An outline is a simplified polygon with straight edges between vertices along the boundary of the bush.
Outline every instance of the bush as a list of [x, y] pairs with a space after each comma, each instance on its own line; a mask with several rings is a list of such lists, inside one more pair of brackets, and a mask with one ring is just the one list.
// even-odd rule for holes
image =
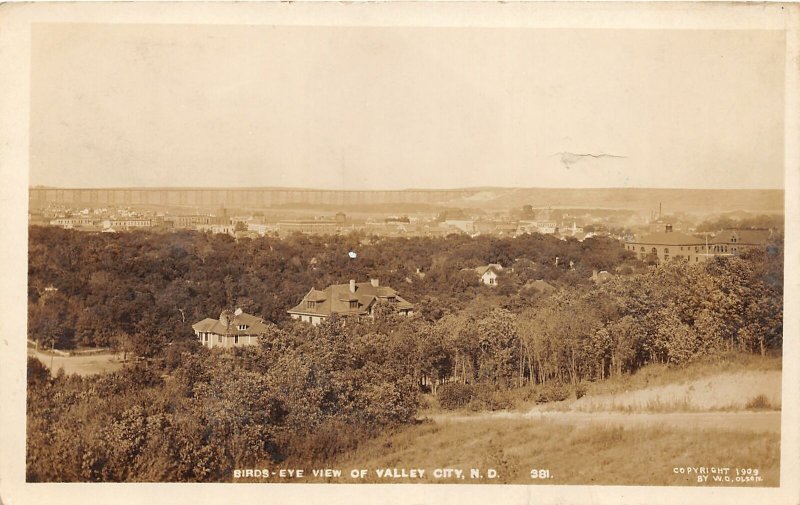
[[773, 408], [768, 398], [764, 394], [760, 394], [754, 397], [746, 404], [746, 408], [750, 410], [767, 410]]
[[487, 385], [482, 385], [474, 388], [473, 398], [469, 403], [469, 409], [473, 411], [489, 410], [493, 411], [511, 409], [515, 405], [514, 396], [512, 390], [497, 389]]
[[562, 401], [570, 397], [571, 393], [571, 389], [569, 385], [555, 382], [549, 382], [537, 386], [535, 397], [536, 403], [544, 403], [556, 401]]
[[443, 409], [452, 410], [465, 406], [471, 401], [474, 396], [474, 387], [470, 385], [457, 383], [449, 383], [441, 385], [437, 389], [437, 397], [440, 405]]

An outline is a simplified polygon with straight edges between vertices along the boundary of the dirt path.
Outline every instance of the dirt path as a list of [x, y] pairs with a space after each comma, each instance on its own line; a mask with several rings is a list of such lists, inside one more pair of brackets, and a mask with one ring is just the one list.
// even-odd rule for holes
[[781, 411], [753, 412], [749, 411], [731, 412], [626, 413], [608, 412], [585, 413], [581, 412], [549, 412], [533, 411], [526, 413], [505, 412], [483, 413], [472, 415], [433, 415], [426, 417], [437, 423], [442, 424], [488, 420], [517, 419], [525, 419], [573, 424], [580, 426], [597, 425], [631, 427], [653, 427], [660, 426], [691, 430], [710, 430], [764, 432], [780, 433]]
[[53, 373], [57, 373], [60, 368], [63, 368], [66, 374], [90, 375], [107, 372], [112, 372], [121, 369], [123, 365], [118, 359], [118, 355], [114, 354], [98, 354], [82, 356], [61, 356], [53, 355], [31, 349], [28, 349], [28, 356], [32, 356], [37, 358], [41, 362]]

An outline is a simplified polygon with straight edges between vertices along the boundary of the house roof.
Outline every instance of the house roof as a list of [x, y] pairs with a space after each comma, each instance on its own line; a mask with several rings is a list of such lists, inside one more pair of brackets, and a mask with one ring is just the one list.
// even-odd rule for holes
[[593, 274], [592, 279], [596, 282], [600, 283], [605, 282], [613, 278], [614, 276], [613, 274], [607, 271], [603, 270], [604, 271], [597, 272]]
[[525, 284], [525, 288], [531, 288], [535, 289], [540, 292], [545, 293], [555, 291], [556, 289], [555, 287], [543, 280], [539, 279], [540, 280], [530, 281]]
[[[258, 335], [266, 333], [268, 329], [267, 323], [260, 318], [243, 312], [235, 313], [227, 310], [222, 312], [219, 319], [206, 318], [192, 325], [193, 330], [197, 332], [205, 332], [223, 335]], [[241, 324], [247, 327], [242, 330], [238, 329]], [[227, 319], [228, 324], [224, 324], [223, 319]]]
[[499, 264], [488, 264], [490, 265], [481, 266], [474, 268], [475, 272], [480, 276], [482, 276], [490, 269], [496, 273], [500, 272], [504, 268]]
[[770, 236], [769, 230], [761, 229], [725, 229], [714, 237], [713, 242], [716, 244], [727, 243], [731, 243], [732, 239], [736, 238], [736, 243], [751, 245], [766, 245]]
[[[311, 315], [329, 316], [334, 313], [345, 315], [363, 315], [368, 313], [370, 306], [379, 301], [394, 297], [396, 301], [395, 306], [399, 309], [412, 309], [413, 305], [398, 295], [394, 289], [384, 286], [375, 286], [370, 282], [355, 283], [355, 292], [350, 292], [350, 284], [337, 284], [329, 286], [323, 290], [311, 289], [298, 305], [287, 311], [291, 313]], [[351, 308], [351, 302], [356, 302], [356, 306]], [[309, 306], [308, 302], [314, 302], [313, 306]]]
[[631, 242], [635, 244], [652, 245], [669, 245], [673, 246], [678, 245], [699, 245], [705, 243], [705, 239], [693, 236], [680, 232], [672, 231], [674, 232], [657, 232], [644, 235]]

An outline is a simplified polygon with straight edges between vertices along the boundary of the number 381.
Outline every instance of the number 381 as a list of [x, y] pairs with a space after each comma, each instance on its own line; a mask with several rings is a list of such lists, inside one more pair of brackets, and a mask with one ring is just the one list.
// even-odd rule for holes
[[550, 471], [549, 469], [531, 469], [530, 474], [531, 479], [547, 479], [551, 478]]

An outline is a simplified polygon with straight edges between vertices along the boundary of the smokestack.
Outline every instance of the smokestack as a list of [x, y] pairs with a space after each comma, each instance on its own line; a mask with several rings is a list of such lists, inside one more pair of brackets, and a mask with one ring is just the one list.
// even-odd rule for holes
[[355, 284], [355, 280], [351, 279], [349, 282], [349, 288], [351, 293], [355, 293], [356, 288]]
[[371, 280], [370, 278], [371, 285], [374, 287], [379, 287], [379, 279], [377, 278], [372, 278]]

